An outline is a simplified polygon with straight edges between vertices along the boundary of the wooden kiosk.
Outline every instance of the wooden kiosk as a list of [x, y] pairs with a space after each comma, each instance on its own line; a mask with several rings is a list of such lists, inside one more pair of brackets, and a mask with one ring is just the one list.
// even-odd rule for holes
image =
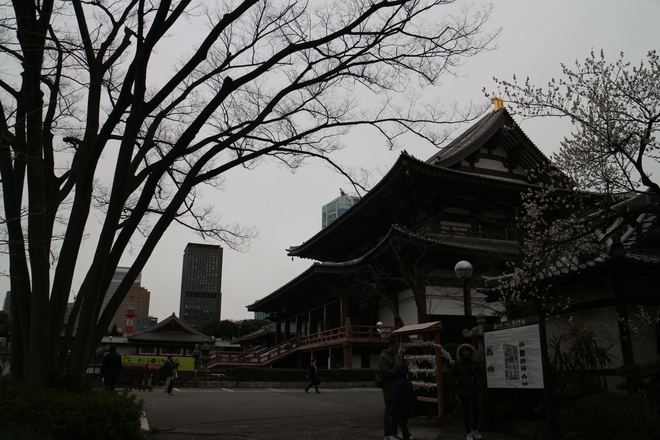
[[[404, 326], [392, 332], [389, 336], [402, 338], [407, 335], [420, 335], [433, 334], [433, 340], [421, 344], [426, 345], [433, 346], [435, 357], [435, 387], [437, 391], [436, 397], [418, 397], [418, 400], [427, 402], [436, 403], [438, 408], [438, 416], [434, 417], [433, 422], [440, 425], [445, 425], [452, 424], [454, 420], [452, 416], [445, 414], [444, 403], [442, 372], [442, 353], [440, 341], [440, 332], [442, 329], [442, 323], [439, 321], [435, 322]], [[406, 350], [402, 354], [401, 361], [405, 362], [406, 357], [410, 358], [415, 357], [410, 355], [406, 356]]]

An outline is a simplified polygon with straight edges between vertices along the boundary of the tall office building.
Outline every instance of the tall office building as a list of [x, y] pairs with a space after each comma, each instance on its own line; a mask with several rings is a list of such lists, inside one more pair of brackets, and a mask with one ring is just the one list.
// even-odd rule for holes
[[361, 199], [356, 196], [349, 196], [340, 189], [340, 196], [322, 207], [322, 229], [329, 225]]
[[179, 317], [187, 324], [198, 330], [206, 323], [213, 320], [220, 320], [222, 295], [221, 291], [223, 248], [218, 245], [212, 245], [188, 243], [184, 251], [181, 288], [180, 309]]
[[[140, 276], [130, 288], [123, 300], [113, 319], [113, 323], [120, 329], [125, 336], [139, 332], [137, 328], [137, 324], [141, 319], [149, 317], [150, 295], [150, 291], [140, 285]], [[128, 318], [129, 310], [132, 310], [134, 315], [132, 319], [134, 328], [132, 332], [128, 330], [128, 326], [130, 319]]]
[[5, 296], [2, 310], [4, 310], [9, 311], [11, 307], [10, 305], [11, 303], [11, 291], [7, 291]]
[[[103, 300], [101, 309], [101, 313], [104, 311], [108, 303], [112, 297], [115, 293], [121, 282], [130, 269], [129, 267], [117, 267], [114, 274]], [[134, 282], [139, 284], [141, 280], [141, 275], [138, 275], [138, 277]]]

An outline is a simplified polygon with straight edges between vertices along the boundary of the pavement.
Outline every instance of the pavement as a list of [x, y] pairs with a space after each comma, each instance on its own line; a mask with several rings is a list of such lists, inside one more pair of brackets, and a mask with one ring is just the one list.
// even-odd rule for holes
[[[148, 440], [286, 440], [292, 439], [357, 440], [383, 440], [382, 422], [383, 404], [381, 390], [370, 388], [323, 389], [320, 394], [313, 393], [305, 394], [302, 389], [261, 388], [257, 389], [176, 389], [172, 398], [163, 394], [161, 389], [155, 388], [153, 392], [136, 392], [145, 402], [145, 419], [142, 426], [148, 431]], [[442, 426], [435, 424], [433, 418], [417, 417], [409, 420], [409, 428], [415, 440], [452, 440], [467, 439], [462, 422], [458, 421]], [[483, 440], [516, 440], [511, 436], [501, 433], [482, 431]]]

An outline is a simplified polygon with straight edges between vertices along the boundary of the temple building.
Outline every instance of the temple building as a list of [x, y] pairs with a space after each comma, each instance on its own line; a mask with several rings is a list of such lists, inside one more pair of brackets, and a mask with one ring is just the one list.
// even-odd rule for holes
[[[341, 216], [303, 243], [288, 249], [288, 256], [312, 260], [309, 268], [284, 285], [248, 306], [249, 311], [266, 313], [275, 324], [274, 342], [261, 348], [253, 341], [253, 359], [261, 359], [259, 364], [301, 368], [314, 356], [323, 367], [374, 368], [386, 335], [400, 326], [442, 321], [442, 343], [465, 343], [464, 330], [475, 327], [477, 314], [484, 314], [487, 321], [499, 321], [502, 310], [497, 294], [501, 286], [485, 289], [484, 280], [499, 278], [520, 255], [521, 236], [515, 220], [523, 204], [522, 194], [542, 183], [551, 183], [549, 175], [537, 173], [550, 162], [520, 128], [502, 105], [501, 100], [495, 99], [495, 108], [470, 127], [461, 135], [427, 160], [417, 159], [404, 151], [383, 179]], [[604, 281], [613, 286], [616, 296], [607, 302], [608, 322], [617, 320], [612, 311], [625, 311], [627, 306], [637, 300], [632, 292], [617, 287], [617, 281]], [[636, 260], [634, 275], [642, 282], [650, 275], [649, 268], [660, 261], [657, 250], [646, 254], [644, 259]], [[617, 349], [629, 354], [621, 357], [629, 361], [637, 358], [623, 334], [618, 334]], [[454, 270], [459, 261], [468, 261], [474, 270], [471, 277], [459, 279]], [[587, 315], [599, 300], [591, 291], [579, 307]], [[650, 232], [658, 221], [650, 216], [645, 224]], [[580, 280], [578, 275], [565, 290], [575, 289]], [[643, 293], [647, 304], [659, 302]]]

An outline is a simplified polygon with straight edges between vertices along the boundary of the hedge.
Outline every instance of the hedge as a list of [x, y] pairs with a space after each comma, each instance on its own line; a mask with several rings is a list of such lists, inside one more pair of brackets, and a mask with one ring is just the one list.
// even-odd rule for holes
[[73, 393], [65, 389], [43, 388], [28, 383], [15, 381], [10, 379], [0, 379], [0, 437], [15, 440], [76, 440], [80, 439], [109, 440], [142, 440], [144, 436], [141, 429], [141, 416], [143, 412], [143, 401], [126, 391], [122, 393], [95, 388]]

